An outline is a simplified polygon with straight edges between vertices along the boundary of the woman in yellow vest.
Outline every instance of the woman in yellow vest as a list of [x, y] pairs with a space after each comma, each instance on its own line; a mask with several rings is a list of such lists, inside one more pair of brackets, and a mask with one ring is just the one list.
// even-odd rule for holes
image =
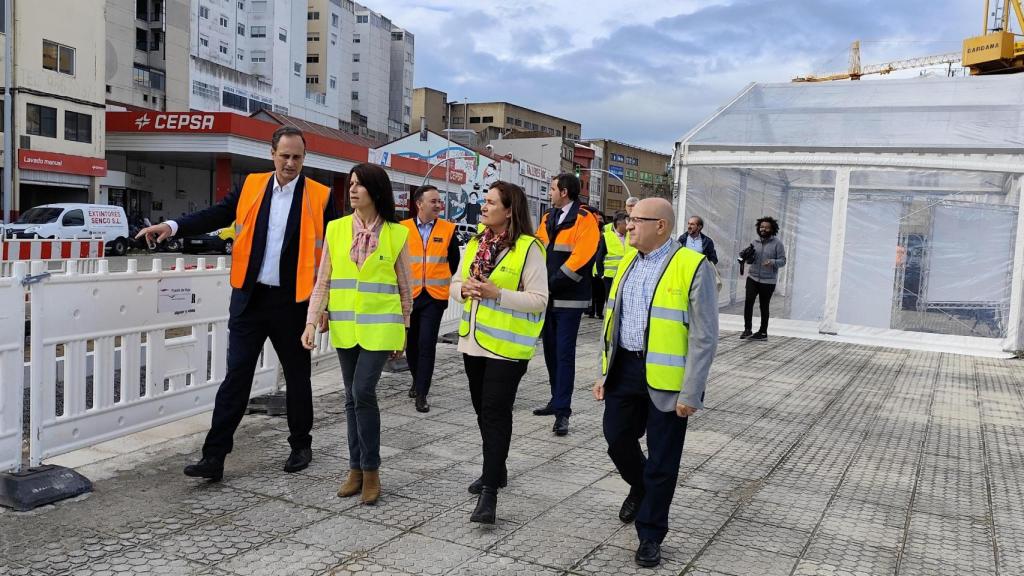
[[472, 401], [483, 441], [483, 474], [469, 486], [470, 493], [479, 494], [477, 506], [470, 518], [471, 522], [495, 523], [497, 489], [507, 484], [506, 462], [512, 434], [512, 409], [518, 386], [534, 353], [536, 341], [541, 332], [548, 296], [546, 260], [543, 247], [533, 235], [527, 199], [520, 186], [499, 181], [490, 185], [482, 209], [482, 222], [487, 229], [472, 238], [467, 245], [460, 272], [452, 281], [451, 296], [464, 306], [460, 325], [458, 350], [463, 353]]
[[376, 393], [376, 387], [386, 361], [401, 356], [405, 347], [412, 306], [409, 257], [407, 245], [408, 229], [397, 223], [391, 182], [383, 168], [372, 164], [360, 164], [353, 168], [349, 177], [349, 195], [354, 214], [333, 221], [327, 226], [326, 241], [302, 341], [306, 348], [313, 349], [316, 323], [326, 306], [332, 344], [338, 351], [346, 395], [347, 432], [350, 473], [338, 492], [338, 497], [349, 497], [361, 492], [361, 503], [375, 504], [380, 494], [379, 468], [380, 462], [380, 416]]

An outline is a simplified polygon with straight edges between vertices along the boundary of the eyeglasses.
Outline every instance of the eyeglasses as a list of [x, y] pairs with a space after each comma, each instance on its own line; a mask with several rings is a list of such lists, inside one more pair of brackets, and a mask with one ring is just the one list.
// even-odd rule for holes
[[626, 218], [627, 224], [636, 224], [640, 222], [655, 222], [664, 220], [660, 218], [638, 217], [634, 217], [630, 216]]

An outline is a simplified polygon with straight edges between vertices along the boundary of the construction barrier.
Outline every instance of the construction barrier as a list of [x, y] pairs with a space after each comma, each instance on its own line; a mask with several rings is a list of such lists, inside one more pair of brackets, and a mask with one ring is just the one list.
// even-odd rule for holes
[[0, 278], [0, 472], [20, 471], [22, 448], [23, 375], [25, 327], [25, 292], [20, 280], [26, 275], [28, 263], [18, 263], [14, 268], [12, 277]]
[[[97, 274], [79, 274], [73, 261], [66, 272], [32, 285], [31, 311], [32, 317], [30, 373], [30, 464], [35, 467], [47, 458], [210, 410], [226, 368], [228, 307], [230, 294], [229, 271], [221, 257], [215, 269], [208, 269], [201, 257], [196, 268], [187, 271], [181, 258], [173, 271], [163, 271], [159, 260], [154, 260], [150, 271], [137, 271], [137, 261], [129, 261], [126, 273], [109, 273], [107, 262], [102, 260]], [[268, 342], [254, 379], [253, 396], [274, 392], [277, 386], [278, 360]], [[32, 273], [44, 273], [44, 262], [35, 262]]]
[[78, 260], [78, 273], [94, 273], [98, 271], [100, 259], [104, 258], [105, 242], [101, 239], [62, 240], [58, 239], [10, 239], [0, 241], [0, 277], [7, 277], [13, 274], [14, 262], [45, 261], [49, 272], [64, 272], [69, 261]]

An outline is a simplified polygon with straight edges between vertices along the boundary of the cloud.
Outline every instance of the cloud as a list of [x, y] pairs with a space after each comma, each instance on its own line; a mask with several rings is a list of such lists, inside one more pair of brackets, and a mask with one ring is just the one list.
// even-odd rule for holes
[[669, 152], [674, 141], [753, 81], [785, 82], [798, 75], [845, 70], [851, 41], [862, 38], [863, 64], [959, 50], [961, 39], [981, 32], [973, 24], [980, 19], [979, 6], [956, 0], [904, 0], [898, 3], [879, 0], [746, 0], [690, 1], [589, 0], [585, 3], [551, 0], [509, 2], [478, 0], [474, 2], [385, 0], [370, 6], [417, 35], [416, 86], [427, 86], [448, 92], [450, 100], [506, 101], [581, 122], [585, 137], [606, 137]]

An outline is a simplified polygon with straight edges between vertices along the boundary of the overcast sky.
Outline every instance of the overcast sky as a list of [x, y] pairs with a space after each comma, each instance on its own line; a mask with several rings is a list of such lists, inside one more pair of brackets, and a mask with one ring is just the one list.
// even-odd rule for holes
[[449, 100], [506, 101], [581, 122], [584, 138], [609, 138], [668, 152], [679, 136], [733, 97], [749, 82], [784, 82], [799, 74], [840, 72], [847, 68], [850, 42], [861, 39], [863, 64], [958, 51], [963, 38], [981, 33], [984, 0], [674, 0], [652, 1], [620, 0], [368, 0], [363, 3], [414, 33], [416, 42], [415, 87], [427, 86], [447, 92]]

